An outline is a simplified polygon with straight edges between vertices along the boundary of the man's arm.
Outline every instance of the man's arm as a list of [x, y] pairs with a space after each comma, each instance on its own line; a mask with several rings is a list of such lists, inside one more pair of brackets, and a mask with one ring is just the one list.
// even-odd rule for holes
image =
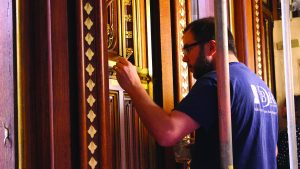
[[119, 83], [123, 89], [127, 91], [130, 96], [137, 111], [143, 123], [154, 137], [159, 144], [163, 146], [171, 146], [175, 144], [186, 135], [190, 133], [199, 127], [199, 124], [195, 121], [189, 116], [182, 112], [178, 111], [167, 112], [165, 111], [152, 101], [148, 94], [142, 86], [138, 75], [134, 66], [124, 58], [120, 58], [119, 61], [114, 68], [117, 73], [117, 78]]

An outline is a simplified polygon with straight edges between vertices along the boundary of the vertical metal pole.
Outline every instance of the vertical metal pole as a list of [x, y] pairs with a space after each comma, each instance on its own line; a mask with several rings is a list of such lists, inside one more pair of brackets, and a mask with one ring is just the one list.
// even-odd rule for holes
[[218, 92], [219, 126], [220, 147], [221, 165], [222, 169], [233, 169], [232, 145], [231, 122], [230, 94], [229, 75], [228, 50], [228, 37], [227, 32], [228, 28], [227, 23], [227, 0], [214, 0], [215, 8], [215, 18], [216, 28], [215, 30], [217, 46], [217, 57], [216, 61], [217, 65], [216, 67], [217, 73], [217, 79], [218, 83], [217, 84]]
[[289, 150], [290, 169], [298, 169], [297, 148], [296, 138], [295, 117], [294, 93], [293, 78], [293, 70], [292, 59], [291, 42], [290, 21], [290, 1], [288, 0], [281, 0], [282, 22], [282, 26], [284, 54], [284, 59], [285, 81], [286, 102], [287, 114], [287, 128], [288, 132]]

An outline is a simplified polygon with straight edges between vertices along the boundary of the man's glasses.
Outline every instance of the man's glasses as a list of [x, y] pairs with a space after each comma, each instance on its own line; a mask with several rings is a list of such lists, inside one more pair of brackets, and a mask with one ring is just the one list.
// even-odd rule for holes
[[192, 48], [197, 45], [200, 44], [204, 43], [200, 41], [196, 42], [195, 42], [191, 44], [184, 45], [184, 48], [183, 46], [182, 50], [184, 54], [185, 55], [189, 54]]

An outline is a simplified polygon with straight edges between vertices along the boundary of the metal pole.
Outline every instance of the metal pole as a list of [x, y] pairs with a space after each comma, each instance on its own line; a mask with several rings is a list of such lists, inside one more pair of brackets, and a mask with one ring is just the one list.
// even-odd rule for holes
[[220, 149], [221, 164], [221, 169], [233, 169], [232, 145], [231, 122], [230, 94], [229, 75], [228, 50], [228, 37], [227, 32], [228, 28], [227, 23], [227, 0], [214, 0], [215, 7], [215, 18], [216, 28], [215, 30], [217, 46], [217, 57], [216, 61], [217, 65], [216, 67], [217, 73], [217, 82], [218, 94], [219, 124]]
[[287, 117], [288, 143], [289, 141], [289, 151], [290, 169], [298, 169], [297, 148], [296, 138], [295, 117], [294, 93], [293, 78], [293, 70], [292, 59], [291, 42], [290, 21], [290, 1], [288, 0], [281, 0], [282, 22], [282, 26], [284, 54], [285, 84], [286, 99]]

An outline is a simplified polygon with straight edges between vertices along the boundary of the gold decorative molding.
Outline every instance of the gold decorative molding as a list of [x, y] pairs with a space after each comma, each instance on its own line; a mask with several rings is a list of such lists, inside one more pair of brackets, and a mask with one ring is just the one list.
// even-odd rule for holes
[[93, 96], [96, 96], [94, 89], [96, 86], [96, 79], [94, 78], [98, 78], [92, 75], [97, 67], [94, 63], [98, 59], [93, 59], [95, 55], [94, 51], [97, 49], [96, 43], [92, 43], [95, 41], [95, 33], [97, 30], [92, 29], [97, 14], [91, 13], [93, 11], [95, 2], [90, 0], [85, 0], [83, 10], [87, 13], [82, 16], [85, 17], [81, 20], [84, 21], [83, 26], [84, 43], [83, 44], [85, 53], [85, 66], [86, 66], [85, 70], [88, 75], [84, 81], [86, 81], [86, 95], [85, 93], [87, 108], [85, 113], [87, 117], [85, 123], [86, 126], [89, 126], [87, 132], [91, 139], [87, 138], [86, 142], [89, 143], [87, 147], [89, 151], [88, 157], [89, 157], [88, 165], [93, 169], [97, 166], [98, 162], [97, 159], [100, 157], [96, 157], [95, 154], [97, 147], [98, 137], [96, 137], [97, 129], [96, 129], [98, 125], [96, 120], [97, 116], [96, 114], [97, 110], [96, 106], [93, 107], [97, 99]]
[[88, 30], [90, 30], [93, 25], [93, 24], [92, 20], [88, 17], [85, 21], [84, 23]]
[[88, 1], [84, 7], [85, 10], [88, 15], [90, 14], [93, 9], [92, 5], [91, 5]]
[[178, 50], [179, 58], [180, 65], [179, 63], [180, 69], [180, 73], [179, 71], [180, 77], [180, 96], [179, 100], [180, 99], [184, 98], [187, 94], [189, 90], [188, 68], [187, 63], [183, 62], [182, 60], [184, 56], [182, 49], [184, 44], [183, 43], [182, 36], [183, 38], [183, 31], [186, 26], [187, 21], [186, 18], [186, 13], [185, 0], [179, 0], [180, 15], [178, 16], [179, 22], [179, 26], [178, 24], [179, 30], [178, 34], [179, 38], [179, 45]]
[[89, 89], [91, 92], [95, 86], [95, 84], [90, 78], [86, 85]]
[[256, 34], [255, 42], [256, 44], [256, 51], [257, 56], [256, 58], [257, 62], [256, 70], [257, 68], [257, 73], [260, 78], [262, 78], [263, 74], [262, 57], [262, 52], [261, 45], [262, 47], [261, 36], [260, 19], [260, 4], [259, 0], [255, 0], [254, 11], [255, 9], [255, 20], [254, 18], [255, 23], [254, 23], [256, 31], [255, 30]]
[[90, 126], [88, 131], [88, 135], [89, 134], [91, 138], [95, 138], [94, 137], [97, 132], [97, 130], [92, 126]]
[[88, 115], [87, 116], [92, 124], [92, 122], [93, 122], [96, 117], [96, 115], [93, 110], [90, 110]]
[[90, 77], [93, 73], [95, 69], [94, 68], [90, 63], [86, 68], [87, 73], [88, 71], [88, 73]]
[[97, 149], [97, 145], [92, 141], [91, 141], [88, 147], [91, 153], [94, 154], [95, 150]]
[[94, 38], [89, 32], [85, 37], [86, 42], [87, 42], [90, 46], [92, 42], [93, 42]]
[[85, 54], [88, 58], [90, 61], [91, 61], [94, 55], [94, 53], [89, 47]]
[[95, 99], [91, 93], [87, 99], [88, 104], [89, 102], [90, 107], [92, 107], [96, 100]]
[[89, 166], [93, 169], [95, 169], [96, 165], [97, 165], [97, 161], [92, 157], [91, 158], [89, 161]]

